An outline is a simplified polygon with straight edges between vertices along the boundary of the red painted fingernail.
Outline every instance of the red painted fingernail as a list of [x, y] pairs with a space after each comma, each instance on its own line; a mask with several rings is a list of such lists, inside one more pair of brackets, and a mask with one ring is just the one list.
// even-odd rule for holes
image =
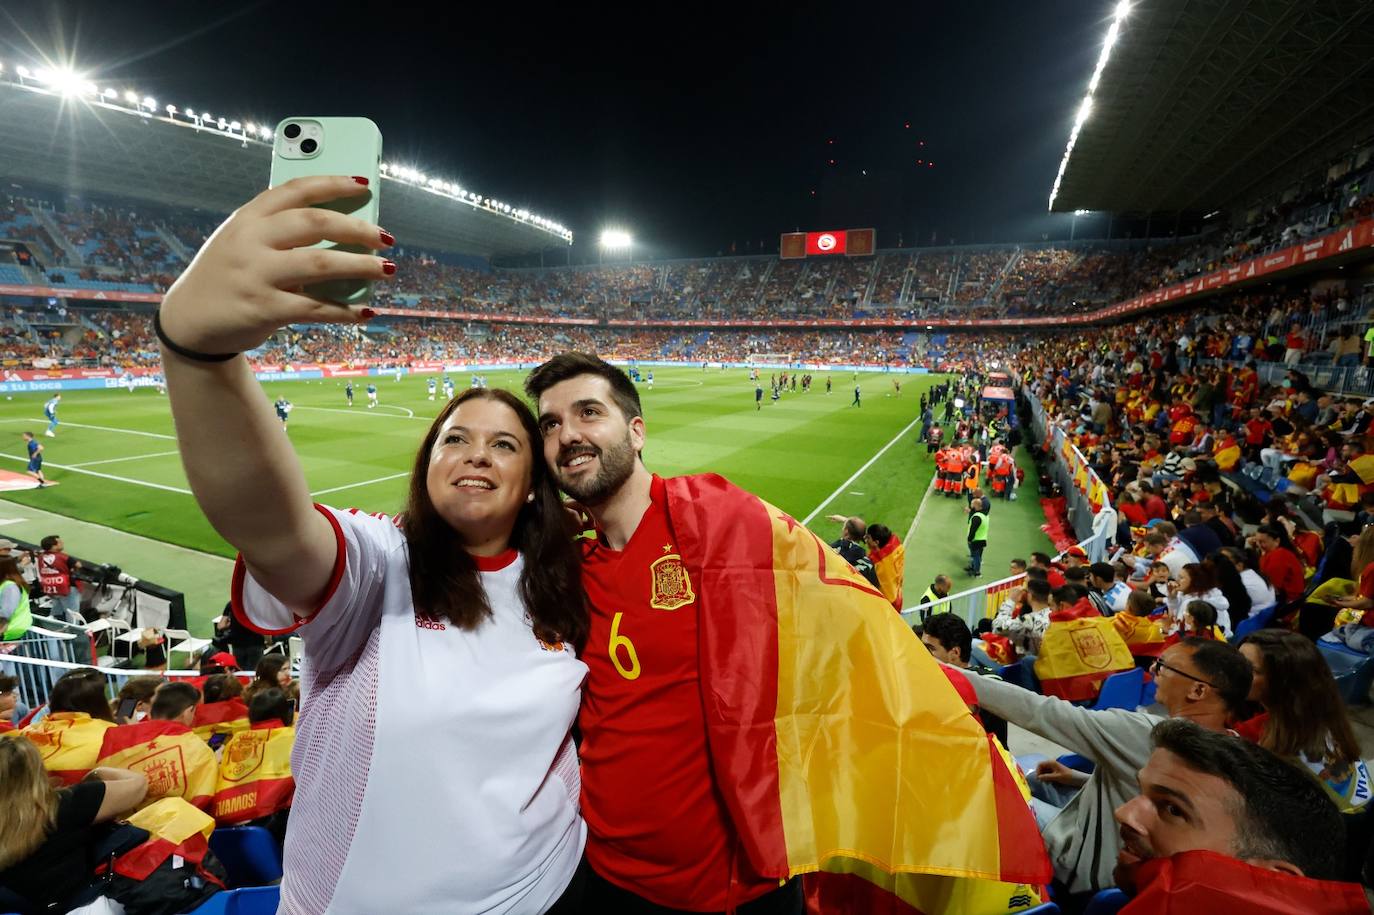
[[360, 309], [360, 316], [366, 320], [374, 318], [377, 314], [375, 310], [369, 307], [364, 307]]
[[359, 184], [367, 187], [370, 183], [368, 178], [361, 176], [352, 176], [352, 180]]
[[391, 246], [395, 244], [395, 238], [392, 234], [385, 230], [380, 230], [379, 234], [382, 243], [387, 246]]
[[382, 260], [382, 270], [384, 274], [388, 276], [396, 274], [397, 267], [396, 263], [390, 260]]

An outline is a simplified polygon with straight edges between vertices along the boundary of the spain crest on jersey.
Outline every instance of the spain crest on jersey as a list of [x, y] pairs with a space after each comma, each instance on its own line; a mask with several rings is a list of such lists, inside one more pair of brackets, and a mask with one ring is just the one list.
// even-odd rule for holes
[[650, 567], [652, 582], [651, 608], [672, 611], [695, 601], [695, 595], [686, 569], [680, 556], [674, 552], [661, 557], [653, 562]]

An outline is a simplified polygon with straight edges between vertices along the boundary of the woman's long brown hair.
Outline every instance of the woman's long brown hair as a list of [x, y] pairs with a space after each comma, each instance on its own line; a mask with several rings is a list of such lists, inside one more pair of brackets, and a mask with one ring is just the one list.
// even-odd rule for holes
[[1240, 644], [1255, 644], [1263, 659], [1267, 693], [1261, 700], [1269, 716], [1260, 744], [1278, 755], [1292, 758], [1303, 754], [1313, 760], [1326, 759], [1340, 767], [1360, 761], [1360, 751], [1342, 700], [1329, 667], [1312, 641], [1298, 632], [1275, 629], [1260, 629], [1247, 636]]
[[536, 636], [547, 643], [568, 642], [581, 652], [587, 634], [588, 622], [580, 576], [580, 558], [575, 539], [575, 526], [564, 506], [542, 456], [542, 442], [533, 413], [519, 398], [504, 389], [471, 388], [449, 401], [435, 419], [417, 453], [411, 477], [407, 505], [400, 524], [408, 542], [410, 583], [416, 608], [448, 620], [461, 629], [472, 630], [492, 614], [475, 562], [464, 549], [457, 532], [439, 515], [428, 494], [427, 480], [432, 450], [441, 428], [455, 409], [467, 401], [480, 398], [498, 401], [511, 409], [524, 430], [531, 457], [531, 485], [535, 501], [522, 504], [509, 543], [524, 558], [519, 587]]

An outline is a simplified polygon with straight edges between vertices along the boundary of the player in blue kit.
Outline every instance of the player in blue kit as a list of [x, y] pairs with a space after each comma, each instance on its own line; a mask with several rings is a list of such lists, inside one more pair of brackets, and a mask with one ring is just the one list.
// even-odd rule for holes
[[455, 391], [455, 387], [453, 381], [446, 373], [443, 378], [443, 390], [445, 399], [450, 400], [454, 397]]
[[428, 400], [433, 401], [436, 399], [436, 389], [437, 387], [435, 379], [431, 378], [428, 379], [427, 384]]
[[57, 416], [57, 411], [62, 396], [59, 392], [46, 402], [43, 409], [44, 415], [49, 421], [48, 427], [45, 433], [47, 437], [55, 437], [55, 430], [59, 423]]
[[378, 393], [375, 383], [369, 382], [366, 387], [366, 392], [369, 400], [368, 407], [370, 409], [378, 405]]
[[345, 388], [345, 392], [347, 403], [349, 407], [353, 406], [354, 400], [354, 389], [351, 381], [347, 381]]
[[756, 404], [756, 410], [761, 410], [763, 398], [763, 389], [761, 383], [756, 382], [755, 396]]
[[27, 431], [22, 434], [26, 444], [28, 456], [27, 472], [37, 480], [38, 487], [41, 488], [47, 485], [42, 470], [42, 466], [44, 446], [37, 441], [33, 433]]

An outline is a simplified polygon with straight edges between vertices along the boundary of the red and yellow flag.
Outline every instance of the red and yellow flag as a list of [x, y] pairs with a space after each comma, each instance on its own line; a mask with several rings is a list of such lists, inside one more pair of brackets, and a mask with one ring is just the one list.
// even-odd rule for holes
[[898, 612], [902, 609], [903, 597], [905, 546], [894, 533], [887, 545], [871, 553], [869, 558], [873, 565], [882, 594]]
[[248, 822], [290, 807], [294, 794], [294, 782], [290, 765], [290, 756], [294, 743], [295, 729], [274, 721], [258, 723], [250, 730], [234, 734], [224, 746], [221, 755], [212, 812], [217, 822], [224, 825]]
[[208, 742], [215, 735], [229, 736], [235, 733], [248, 730], [249, 726], [247, 706], [238, 697], [211, 703], [202, 702], [198, 705], [192, 725], [193, 731], [203, 740]]
[[98, 765], [134, 770], [143, 773], [148, 780], [148, 792], [143, 807], [165, 797], [179, 797], [199, 808], [206, 810], [214, 793], [217, 765], [214, 753], [205, 742], [186, 726], [173, 721], [147, 720], [138, 723], [114, 727], [105, 732]]
[[38, 747], [45, 768], [66, 785], [75, 785], [97, 764], [105, 732], [115, 726], [112, 722], [91, 718], [88, 714], [79, 712], [50, 713], [37, 723], [18, 732]]
[[1234, 857], [1209, 851], [1196, 850], [1179, 853], [1167, 858], [1152, 858], [1138, 865], [1135, 876], [1138, 892], [1121, 911], [1122, 915], [1154, 915], [1158, 913], [1210, 912], [1244, 912], [1259, 915], [1332, 915], [1370, 911], [1361, 884], [1318, 880], [1249, 864]]
[[214, 821], [206, 814], [179, 798], [163, 798], [143, 808], [127, 818], [129, 824], [145, 830], [151, 835], [145, 842], [114, 860], [113, 871], [132, 880], [144, 880], [166, 860], [175, 854], [191, 864], [200, 876], [219, 885], [219, 880], [201, 866], [209, 850], [208, 839], [214, 828]]
[[780, 878], [821, 871], [856, 874], [926, 911], [936, 911], [932, 900], [950, 897], [960, 879], [1034, 885], [1047, 883], [1052, 871], [1033, 818], [1009, 767], [931, 657], [884, 597], [795, 519], [717, 476], [703, 475], [666, 480], [670, 520], [690, 575], [698, 584], [700, 677], [713, 770], [745, 852], [758, 874]]
[[1135, 669], [1134, 661], [1126, 643], [1115, 627], [1112, 618], [1093, 616], [1051, 622], [1042, 640], [1040, 651], [1034, 666], [1043, 694], [1075, 701], [1095, 698], [1100, 690], [1102, 681], [1114, 673]]

